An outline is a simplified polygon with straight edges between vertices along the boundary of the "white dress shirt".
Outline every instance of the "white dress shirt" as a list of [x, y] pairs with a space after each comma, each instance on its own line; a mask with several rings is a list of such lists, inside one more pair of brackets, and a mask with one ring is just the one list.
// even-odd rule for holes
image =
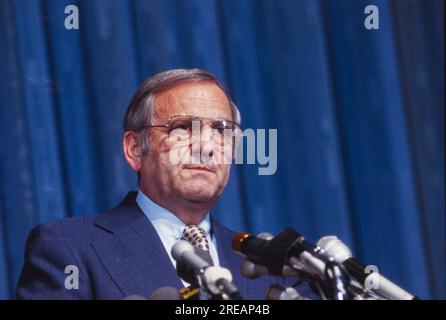
[[[176, 242], [182, 238], [183, 231], [186, 225], [172, 213], [166, 209], [158, 205], [151, 200], [139, 189], [136, 199], [136, 202], [143, 212], [153, 225], [156, 230], [173, 265], [176, 267], [176, 263], [171, 254], [171, 249]], [[211, 231], [211, 226], [209, 212], [202, 221], [197, 225], [205, 230], [207, 239], [209, 244], [209, 248], [211, 257], [215, 266], [219, 266], [219, 261], [218, 257], [216, 240]], [[189, 284], [181, 279], [186, 288]]]

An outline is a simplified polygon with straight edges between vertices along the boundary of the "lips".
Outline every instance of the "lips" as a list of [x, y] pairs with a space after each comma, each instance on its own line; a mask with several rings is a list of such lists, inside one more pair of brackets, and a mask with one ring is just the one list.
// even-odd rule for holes
[[202, 170], [204, 171], [215, 172], [215, 171], [211, 166], [199, 165], [185, 165], [184, 168], [187, 169]]

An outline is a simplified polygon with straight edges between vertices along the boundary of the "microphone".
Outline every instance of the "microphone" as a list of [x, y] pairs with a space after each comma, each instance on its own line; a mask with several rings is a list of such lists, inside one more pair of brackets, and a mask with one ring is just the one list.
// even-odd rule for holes
[[232, 274], [228, 269], [211, 265], [207, 261], [196, 254], [195, 246], [184, 240], [179, 240], [172, 248], [172, 257], [176, 260], [177, 264], [180, 268], [179, 276], [189, 283], [195, 283], [202, 287], [214, 297], [220, 296], [224, 299], [231, 299], [238, 300], [242, 299], [241, 295], [239, 291], [232, 282]]
[[[329, 282], [330, 291], [329, 296], [338, 300], [350, 299], [352, 296], [352, 292], [349, 287], [351, 283], [349, 276], [342, 266], [328, 256], [322, 248], [307, 241], [302, 234], [292, 229], [287, 228], [271, 240], [266, 240], [257, 238], [247, 233], [241, 232], [234, 234], [232, 241], [232, 248], [237, 252], [245, 256], [253, 265], [246, 262], [242, 263], [243, 273], [249, 277], [254, 278], [265, 273], [265, 267], [268, 274], [279, 276], [296, 276], [296, 274], [290, 274], [289, 269], [295, 271], [298, 277], [314, 283], [325, 282]], [[263, 268], [255, 266], [257, 265], [263, 266]]]
[[[194, 271], [190, 265], [186, 263], [182, 262], [176, 264], [177, 273], [185, 282], [189, 283], [193, 287], [199, 287], [199, 283], [198, 283], [196, 278], [194, 275]], [[201, 258], [210, 265], [213, 265], [213, 262], [209, 252], [205, 251], [197, 246], [193, 246], [194, 252], [195, 254]]]
[[[241, 264], [241, 274], [245, 277], [251, 279], [256, 279], [262, 276], [270, 275], [267, 268], [264, 266], [256, 264], [251, 261], [247, 259], [244, 259]], [[297, 277], [298, 273], [290, 267], [285, 265], [282, 270], [282, 276], [289, 277]], [[262, 232], [257, 235], [257, 238], [269, 241], [275, 237], [271, 234], [266, 232]]]
[[[352, 254], [349, 248], [339, 239], [335, 236], [327, 236], [320, 239], [317, 244], [326, 251], [326, 253], [332, 257], [337, 262], [343, 265], [348, 272], [367, 289], [370, 289], [376, 293], [388, 299], [401, 300], [411, 300], [418, 299], [417, 297], [407, 292], [378, 273], [376, 272], [368, 272], [366, 265], [352, 257]], [[376, 285], [369, 285], [372, 283]]]
[[275, 284], [275, 285], [270, 286], [265, 295], [267, 300], [310, 300], [300, 295], [297, 290], [291, 287], [286, 287], [279, 285]]
[[[250, 279], [256, 279], [262, 276], [266, 276], [271, 275], [266, 266], [256, 264], [251, 261], [247, 259], [243, 259], [241, 265], [240, 271], [243, 276]], [[299, 277], [299, 273], [288, 265], [284, 265], [280, 276], [289, 277]]]
[[257, 235], [257, 238], [265, 240], [271, 240], [275, 237], [270, 233], [266, 232], [262, 232]]
[[195, 253], [194, 246], [188, 242], [183, 240], [179, 240], [173, 245], [171, 252], [172, 256], [177, 263], [187, 264], [191, 269], [195, 270], [199, 270], [207, 268], [210, 264], [202, 258]]
[[279, 276], [297, 276], [296, 272], [302, 271], [318, 275], [320, 278], [325, 279], [326, 264], [328, 260], [322, 249], [306, 241], [302, 234], [290, 228], [286, 229], [270, 240], [266, 240], [255, 237], [250, 234], [243, 232], [236, 233], [233, 237], [232, 242], [232, 246], [233, 250], [245, 256], [249, 260], [256, 265], [260, 265], [263, 267], [257, 267], [247, 263], [242, 264], [242, 268], [247, 275], [252, 278], [265, 274], [265, 267], [267, 271], [267, 274]]

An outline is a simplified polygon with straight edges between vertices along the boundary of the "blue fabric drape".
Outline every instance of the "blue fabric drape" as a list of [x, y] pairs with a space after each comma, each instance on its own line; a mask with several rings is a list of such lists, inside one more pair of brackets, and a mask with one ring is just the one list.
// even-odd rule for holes
[[[316, 1], [254, 0], [227, 1], [177, 0], [0, 0], [0, 299], [12, 298], [23, 261], [24, 244], [28, 233], [34, 225], [66, 217], [98, 213], [112, 207], [131, 189], [136, 189], [136, 176], [126, 165], [121, 150], [122, 122], [126, 107], [137, 85], [147, 77], [165, 69], [199, 67], [214, 73], [229, 89], [241, 111], [244, 128], [278, 128], [278, 158], [276, 175], [259, 177], [256, 165], [235, 166], [227, 189], [213, 213], [220, 222], [235, 230], [278, 232], [286, 226], [294, 227], [315, 241], [323, 235], [335, 234], [348, 244], [356, 256], [365, 263], [377, 265], [381, 273], [422, 298], [446, 298], [445, 257], [444, 88], [444, 1], [438, 0], [372, 1], [379, 8], [380, 30], [366, 30], [364, 9], [371, 1], [355, 0]], [[66, 30], [64, 8], [71, 4], [78, 5], [80, 13], [80, 30]]]

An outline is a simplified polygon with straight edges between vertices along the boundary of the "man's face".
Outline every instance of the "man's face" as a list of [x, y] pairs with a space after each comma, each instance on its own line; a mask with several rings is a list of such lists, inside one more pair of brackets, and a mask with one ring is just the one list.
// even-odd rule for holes
[[[195, 202], [203, 202], [216, 201], [223, 191], [229, 178], [230, 164], [223, 164], [221, 150], [209, 127], [201, 128], [201, 134], [197, 136], [194, 144], [190, 143], [177, 143], [176, 139], [169, 136], [168, 128], [150, 128], [149, 137], [149, 152], [142, 157], [141, 182], [143, 188], [159, 194], [160, 196], [179, 197], [185, 200]], [[156, 95], [152, 124], [167, 124], [170, 118], [176, 115], [190, 115], [213, 119], [223, 119], [232, 120], [232, 112], [228, 99], [222, 90], [215, 84], [208, 82], [199, 82], [181, 84], [173, 87]], [[190, 160], [192, 155], [192, 148], [199, 153], [206, 151], [212, 163], [208, 164], [193, 164], [189, 161], [172, 161], [168, 153], [173, 152], [182, 158], [186, 157]], [[208, 150], [214, 150], [211, 154]]]

